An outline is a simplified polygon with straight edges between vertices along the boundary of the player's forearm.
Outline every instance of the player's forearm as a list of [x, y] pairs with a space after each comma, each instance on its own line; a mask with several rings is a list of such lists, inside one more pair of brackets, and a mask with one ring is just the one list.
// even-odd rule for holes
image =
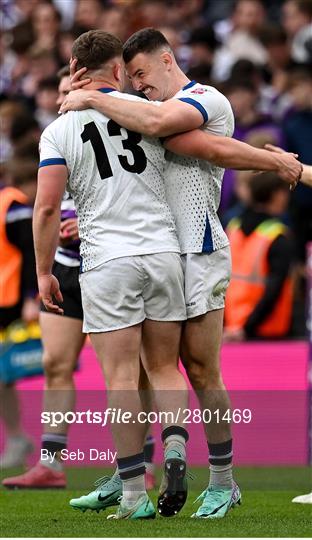
[[36, 204], [35, 203], [33, 219], [33, 229], [36, 264], [37, 276], [39, 277], [43, 275], [51, 274], [55, 253], [58, 243], [60, 220], [60, 209]]
[[148, 136], [158, 136], [159, 125], [161, 120], [161, 113], [158, 111], [159, 107], [147, 102], [145, 103], [115, 98], [106, 94], [104, 95], [97, 91], [89, 93], [87, 100], [90, 107], [96, 109], [101, 113], [115, 121], [123, 127], [132, 131], [136, 131]]
[[265, 150], [255, 148], [247, 144], [232, 138], [211, 135], [199, 130], [174, 136], [167, 140], [165, 143], [166, 148], [175, 153], [209, 161], [221, 167], [242, 170], [263, 170], [274, 171], [278, 170], [279, 162], [277, 155]]
[[152, 137], [165, 137], [200, 127], [203, 123], [202, 113], [192, 105], [180, 101], [176, 99], [172, 99], [160, 104], [145, 102], [129, 101], [97, 92], [90, 92], [86, 98], [89, 107], [94, 108], [115, 121], [124, 128]]
[[300, 181], [304, 184], [310, 187], [312, 187], [312, 165], [305, 165], [304, 163], [303, 168], [303, 170], [302, 175]]

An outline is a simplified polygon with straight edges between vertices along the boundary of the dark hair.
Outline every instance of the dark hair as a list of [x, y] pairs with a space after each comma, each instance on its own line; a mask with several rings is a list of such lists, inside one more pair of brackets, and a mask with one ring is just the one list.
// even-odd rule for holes
[[49, 76], [51, 77], [47, 77], [41, 80], [38, 85], [38, 91], [47, 90], [57, 90], [59, 82], [57, 77], [55, 76]]
[[204, 27], [200, 27], [193, 29], [190, 35], [188, 40], [188, 44], [192, 45], [193, 44], [200, 44], [206, 46], [209, 50], [214, 51], [220, 45], [220, 41], [217, 38], [214, 30], [212, 26], [206, 26]]
[[70, 75], [70, 69], [68, 65], [64, 65], [57, 73], [57, 77], [59, 82], [63, 77], [69, 77]]
[[255, 83], [251, 80], [245, 77], [234, 77], [236, 78], [231, 78], [226, 81], [224, 86], [224, 90], [226, 94], [239, 90], [246, 91], [254, 94], [258, 92]]
[[296, 63], [294, 62], [288, 67], [287, 72], [289, 76], [289, 84], [302, 82], [305, 81], [311, 81], [312, 77], [312, 67], [310, 63]]
[[278, 176], [272, 172], [268, 172], [260, 175], [252, 176], [249, 181], [249, 185], [251, 197], [251, 202], [254, 204], [265, 204], [271, 201], [273, 194], [279, 191], [288, 191], [289, 189], [288, 185]]
[[165, 47], [171, 51], [171, 48], [169, 43], [163, 34], [159, 31], [153, 28], [143, 28], [129, 37], [129, 38], [125, 43], [123, 47], [123, 59], [126, 64], [130, 62], [137, 54], [142, 53], [149, 53], [154, 52], [160, 48]]
[[99, 69], [108, 61], [118, 56], [122, 56], [122, 44], [121, 40], [113, 35], [101, 30], [91, 30], [80, 35], [74, 42], [72, 50], [72, 56], [77, 58], [77, 69], [85, 67], [89, 70]]
[[287, 35], [285, 31], [281, 26], [269, 24], [263, 28], [260, 32], [259, 38], [263, 45], [267, 47], [271, 45], [283, 45], [287, 43]]
[[242, 58], [236, 61], [232, 66], [230, 76], [230, 80], [243, 80], [250, 81], [256, 75], [260, 75], [260, 66], [255, 64], [251, 60]]
[[245, 1], [249, 1], [251, 3], [258, 4], [263, 8], [265, 9], [265, 4], [264, 0], [236, 0], [232, 8], [233, 13], [237, 8], [240, 3]]
[[292, 0], [296, 5], [298, 10], [302, 13], [310, 17], [312, 17], [312, 0]]
[[34, 160], [38, 165], [39, 157], [39, 151], [38, 140], [36, 139], [30, 134], [30, 136], [23, 138], [21, 142], [16, 143], [14, 149], [14, 159], [23, 159], [30, 160], [28, 159]]
[[16, 116], [12, 122], [10, 136], [11, 140], [14, 145], [24, 137], [32, 131], [39, 129], [39, 125], [37, 121], [32, 114], [27, 111], [20, 114]]
[[191, 80], [195, 80], [200, 83], [203, 84], [207, 85], [211, 85], [211, 76], [210, 78], [211, 70], [211, 66], [206, 64], [201, 63], [196, 66], [190, 68], [187, 72], [187, 77]]
[[38, 166], [38, 162], [34, 160], [30, 159], [15, 159], [17, 158], [11, 160], [5, 164], [5, 169], [9, 174], [11, 178], [13, 186], [18, 187], [27, 184], [31, 182], [36, 182], [37, 178]]

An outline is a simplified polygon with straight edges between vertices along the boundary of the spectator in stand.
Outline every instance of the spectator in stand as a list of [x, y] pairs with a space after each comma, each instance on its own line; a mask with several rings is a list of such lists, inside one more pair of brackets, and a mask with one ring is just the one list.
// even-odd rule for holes
[[30, 63], [29, 70], [27, 74], [24, 78], [21, 85], [21, 90], [24, 96], [30, 101], [35, 98], [35, 95], [38, 90], [39, 83], [46, 77], [54, 76], [58, 69], [58, 63], [55, 55], [51, 51], [33, 46], [28, 52]]
[[12, 83], [13, 77], [13, 72], [17, 62], [17, 58], [15, 53], [10, 49], [7, 37], [0, 30], [0, 96], [4, 94], [9, 94]]
[[11, 29], [22, 23], [26, 21], [30, 18], [32, 13], [41, 0], [15, 0], [14, 2], [7, 0], [7, 3], [3, 2], [3, 6], [0, 7], [3, 9], [3, 15], [2, 24], [4, 29]]
[[32, 24], [34, 36], [34, 45], [39, 48], [51, 51], [55, 51], [56, 46], [60, 30], [61, 20], [61, 16], [53, 3], [47, 2], [40, 2], [33, 11], [32, 16]]
[[291, 55], [294, 61], [299, 62], [312, 62], [312, 0], [287, 0], [283, 6], [282, 11], [282, 18], [283, 26], [287, 34], [291, 48]]
[[215, 55], [213, 70], [213, 78], [218, 81], [225, 81], [229, 76], [232, 65], [241, 58], [248, 59], [257, 64], [261, 65], [266, 63], [267, 59], [267, 54], [265, 49], [261, 43], [259, 37], [266, 19], [266, 12], [262, 0], [238, 0], [235, 4], [231, 19], [227, 23], [227, 25], [223, 24], [223, 32], [218, 32], [221, 23], [215, 26], [217, 34], [217, 38], [221, 39], [224, 43], [222, 47], [218, 49]]
[[[37, 286], [32, 231], [32, 209], [36, 194], [37, 162], [13, 160], [7, 167], [11, 185], [3, 185], [1, 191], [0, 231], [1, 239], [0, 262], [1, 281], [0, 294], [0, 327], [3, 331], [13, 322], [20, 319], [27, 323], [37, 320], [39, 315], [39, 304], [37, 298]], [[23, 465], [26, 457], [33, 449], [33, 445], [22, 429], [20, 416], [18, 395], [13, 384], [5, 384], [0, 381], [0, 412], [7, 434], [6, 446], [0, 458], [0, 469]]]
[[290, 52], [290, 48], [286, 33], [281, 26], [269, 26], [264, 28], [261, 36], [261, 40], [268, 53], [268, 57], [267, 68], [270, 74], [270, 99], [269, 104], [271, 113], [276, 120], [280, 121], [283, 117], [290, 107], [290, 99], [287, 93], [288, 78], [289, 78], [288, 70], [292, 62]]
[[56, 102], [58, 97], [58, 88], [59, 82], [57, 76], [43, 79], [38, 86], [38, 90], [36, 94], [36, 110], [35, 117], [39, 124], [40, 128], [42, 131], [53, 121], [58, 117], [58, 107]]
[[[284, 145], [281, 128], [275, 123], [269, 115], [261, 114], [258, 109], [259, 95], [259, 91], [256, 85], [252, 81], [244, 79], [233, 79], [228, 81], [225, 90], [225, 92], [232, 106], [235, 118], [235, 123], [234, 138], [245, 142], [252, 136], [262, 137], [262, 146], [266, 142], [280, 146]], [[226, 211], [232, 204], [233, 191], [236, 175], [235, 171], [227, 169], [225, 172], [223, 181], [221, 205], [221, 212]]]
[[38, 123], [32, 114], [24, 110], [20, 115], [16, 115], [12, 123], [10, 137], [11, 142], [13, 150], [13, 156], [14, 158], [18, 149], [26, 145], [35, 142], [38, 146], [41, 132]]
[[[312, 165], [312, 153], [311, 149], [312, 133], [312, 71], [310, 66], [294, 66], [290, 74], [289, 91], [293, 106], [293, 110], [287, 115], [282, 125], [286, 143], [286, 148], [299, 155], [299, 160], [308, 165]], [[306, 243], [312, 240], [312, 190], [300, 183], [291, 200], [291, 211], [294, 223], [294, 231], [297, 239], [296, 243], [300, 260], [305, 262], [306, 254]]]
[[242, 214], [240, 218], [234, 218], [229, 224], [227, 228], [232, 254], [232, 278], [227, 292], [225, 310], [225, 326], [224, 337], [225, 341], [241, 341], [247, 338], [281, 338], [287, 336], [291, 326], [293, 301], [291, 271], [294, 255], [294, 248], [289, 229], [283, 223], [279, 217], [287, 210], [289, 198], [289, 190], [283, 181], [273, 173], [266, 173], [262, 175], [261, 182], [255, 176], [249, 180], [250, 196], [250, 205]]
[[102, 15], [103, 7], [101, 0], [77, 0], [76, 6], [75, 21], [75, 25], [80, 29], [80, 33], [97, 28]]
[[127, 40], [128, 35], [126, 14], [125, 10], [115, 5], [104, 6], [97, 28], [109, 32], [118, 37], [123, 41]]
[[191, 0], [183, 2], [176, 0], [172, 0], [172, 9], [168, 11], [167, 18], [168, 16], [167, 24], [171, 25], [187, 35], [194, 29], [205, 25], [206, 21], [204, 13], [205, 4], [205, 0]]
[[237, 172], [233, 186], [233, 196], [232, 203], [228, 210], [222, 214], [221, 220], [223, 228], [226, 228], [228, 224], [232, 219], [236, 217], [240, 217], [243, 212], [250, 203], [250, 193], [249, 182], [252, 177], [254, 173], [251, 171], [237, 171]]
[[13, 150], [12, 147], [11, 134], [12, 126], [14, 122], [14, 119], [25, 112], [23, 106], [15, 101], [5, 100], [0, 105], [0, 120], [1, 134], [0, 157], [0, 163], [4, 162], [11, 158]]
[[215, 35], [214, 31], [212, 27], [201, 27], [193, 30], [190, 35], [188, 40], [188, 44], [190, 48], [190, 61], [189, 59], [190, 68], [198, 67], [205, 68], [208, 73], [210, 73], [212, 67], [214, 55], [217, 48], [220, 43], [217, 39]]
[[140, 2], [138, 6], [139, 16], [139, 24], [138, 29], [144, 27], [159, 27], [167, 22], [168, 12], [168, 7], [164, 1], [160, 0], [145, 0], [144, 2]]
[[173, 51], [178, 64], [184, 72], [187, 72], [189, 68], [190, 62], [191, 51], [189, 46], [183, 42], [181, 32], [174, 28], [169, 26], [161, 26], [156, 28], [165, 36], [171, 47]]
[[70, 60], [71, 56], [72, 47], [73, 43], [81, 33], [79, 28], [73, 26], [71, 29], [61, 32], [59, 35], [57, 43], [57, 56], [62, 66], [68, 64]]

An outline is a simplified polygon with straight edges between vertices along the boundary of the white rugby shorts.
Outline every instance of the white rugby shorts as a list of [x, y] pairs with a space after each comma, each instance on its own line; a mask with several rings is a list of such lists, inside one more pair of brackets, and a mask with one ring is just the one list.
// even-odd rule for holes
[[142, 322], [145, 318], [157, 321], [182, 321], [186, 319], [186, 311], [184, 293], [184, 276], [180, 253], [159, 253], [149, 255], [122, 257], [111, 260], [89, 271], [82, 273], [79, 278], [80, 282], [84, 315], [83, 324], [83, 332], [88, 333], [106, 332], [126, 328]]
[[185, 297], [187, 313], [187, 318], [191, 318], [202, 315], [210, 311], [224, 308], [225, 298], [226, 291], [230, 280], [231, 272], [231, 256], [230, 247], [228, 246], [211, 253], [198, 253], [181, 255], [185, 277]]

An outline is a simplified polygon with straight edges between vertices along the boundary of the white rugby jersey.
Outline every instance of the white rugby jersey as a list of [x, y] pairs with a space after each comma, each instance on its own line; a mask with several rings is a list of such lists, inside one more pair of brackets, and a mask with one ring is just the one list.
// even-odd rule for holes
[[[229, 244], [228, 239], [221, 225], [217, 212], [220, 203], [221, 189], [224, 169], [206, 161], [180, 156], [167, 152], [166, 157], [165, 178], [167, 199], [175, 218], [178, 236], [182, 253], [188, 253], [213, 252]], [[173, 97], [195, 106], [203, 115], [203, 129], [211, 134], [226, 136], [232, 136], [234, 129], [234, 118], [230, 103], [227, 98], [213, 87], [202, 85], [193, 80]]]
[[[40, 167], [55, 164], [66, 164], [69, 173], [69, 177], [66, 188], [73, 197], [78, 216], [81, 260], [81, 271], [87, 271], [109, 260], [120, 257], [166, 252], [180, 252], [173, 215], [167, 203], [163, 175], [165, 162], [163, 149], [159, 141], [122, 128], [113, 121], [93, 109], [81, 111], [71, 111], [60, 117], [46, 128], [41, 136], [40, 151]], [[113, 96], [123, 99], [142, 100], [138, 97], [120, 93], [112, 89], [104, 88], [102, 92], [111, 92]]]

